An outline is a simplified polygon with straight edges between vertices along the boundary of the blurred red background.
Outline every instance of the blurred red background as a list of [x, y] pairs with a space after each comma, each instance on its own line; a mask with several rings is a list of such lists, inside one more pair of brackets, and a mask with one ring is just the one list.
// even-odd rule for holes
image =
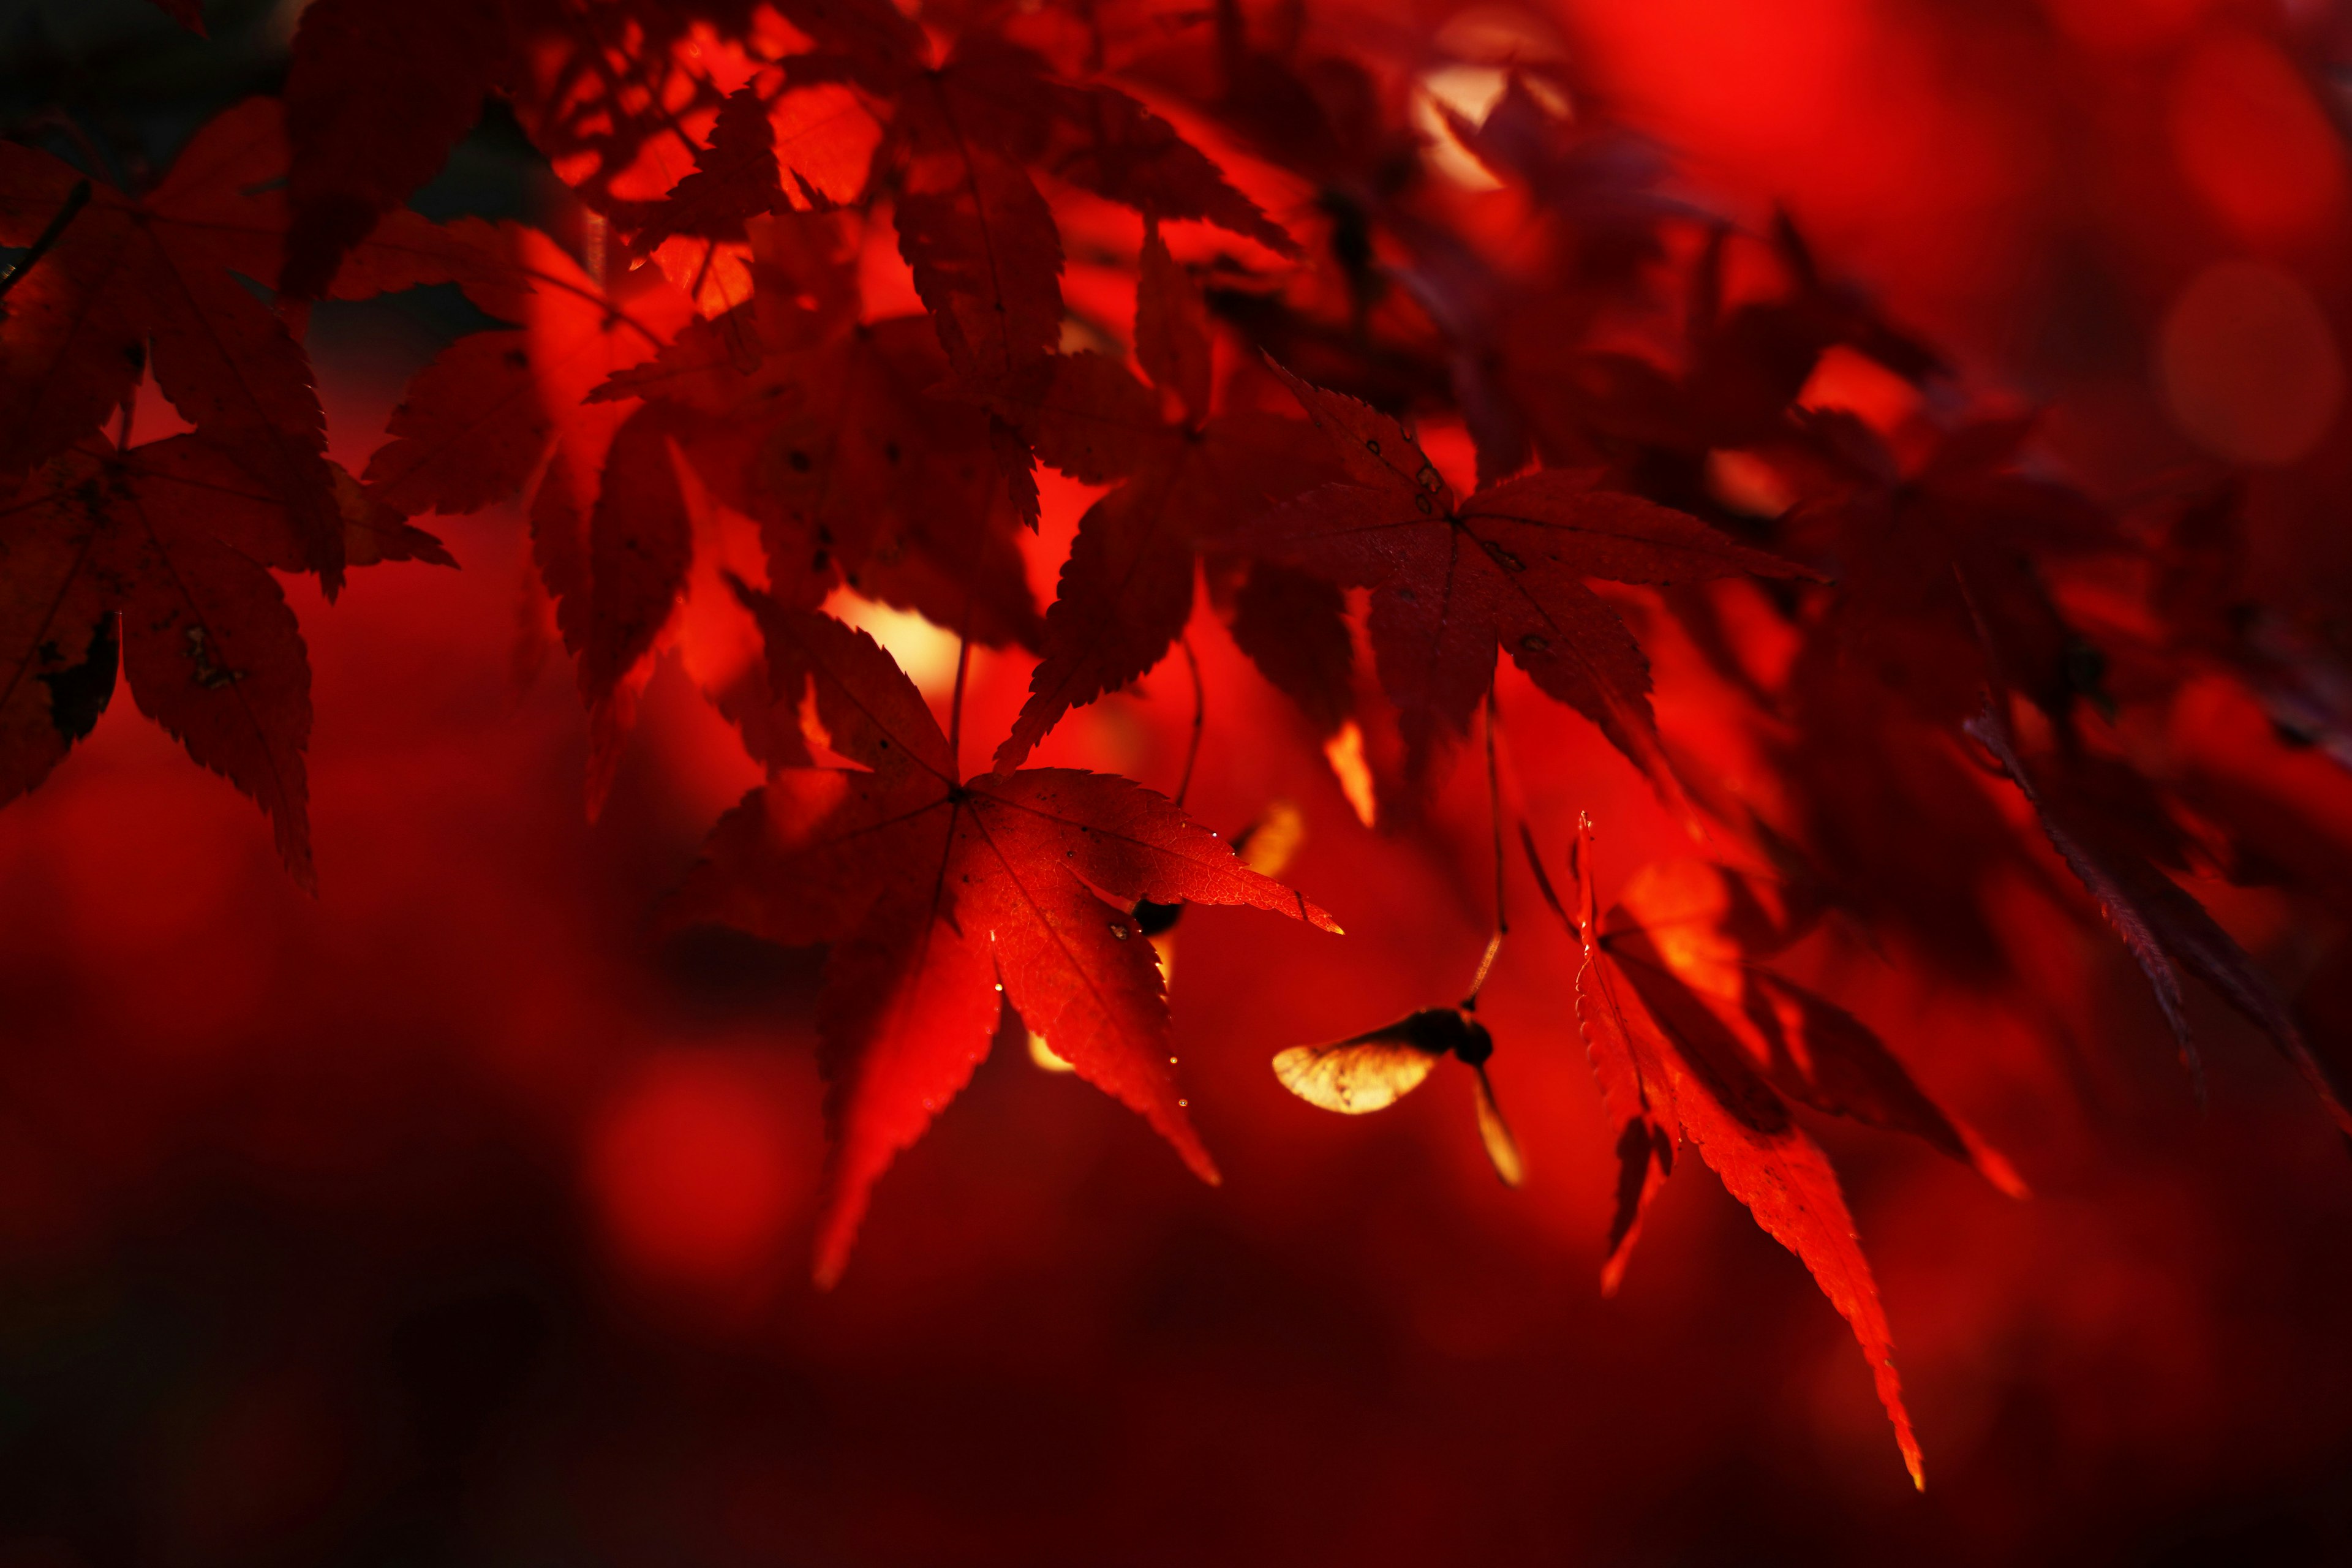
[[[1882, 1030], [1927, 1087], [2012, 1156], [2037, 1196], [2013, 1204], [1934, 1154], [1845, 1127], [1824, 1131], [1880, 1278], [1930, 1478], [1912, 1494], [1851, 1339], [1801, 1268], [1704, 1176], [1675, 1179], [1615, 1300], [1594, 1285], [1614, 1173], [1568, 1004], [1569, 947], [1514, 874], [1519, 923], [1486, 997], [1497, 1086], [1534, 1168], [1517, 1194], [1486, 1171], [1461, 1081], [1363, 1121], [1327, 1117], [1284, 1094], [1265, 1065], [1281, 1046], [1345, 1035], [1460, 991], [1486, 930], [1484, 781], [1464, 769], [1429, 833], [1399, 839], [1359, 826], [1311, 741], [1208, 623], [1194, 629], [1212, 699], [1192, 811], [1229, 833], [1280, 797], [1304, 808], [1308, 837], [1287, 874], [1349, 928], [1338, 942], [1240, 911], [1194, 910], [1181, 923], [1171, 994], [1188, 1095], [1227, 1183], [1202, 1189], [1129, 1113], [1003, 1041], [970, 1091], [885, 1179], [847, 1279], [818, 1295], [803, 1266], [822, 1133], [809, 1014], [817, 961], [712, 931], [659, 936], [653, 916], [712, 817], [758, 774], [674, 664], [657, 672], [609, 806], [583, 818], [583, 720], [562, 673], [512, 674], [527, 547], [516, 515], [439, 522], [464, 570], [372, 570], [333, 607], [292, 584], [316, 670], [317, 900], [289, 884], [257, 813], [120, 700], [52, 780], [0, 821], [0, 1563], [1196, 1563], [2352, 1562], [2352, 1159], [2264, 1046], [2202, 996], [2212, 1100], [2198, 1110], [2129, 961], [2095, 923], [2021, 882], [2001, 937], [2027, 983], [1994, 994], [1932, 987], [1869, 952], [1806, 948], [1798, 962]], [[1752, 219], [1784, 201], [1834, 264], [1960, 358], [1969, 385], [2047, 410], [2048, 440], [2103, 495], [2251, 462], [2258, 593], [2284, 609], [2341, 616], [2352, 582], [2340, 340], [2352, 256], [2333, 8], [2153, 0], [1582, 1], [1509, 24], [1551, 30], [1633, 121], [1683, 153], [1685, 180]], [[1507, 672], [1501, 700], [1534, 816], [1556, 847], [1579, 809], [1600, 824], [1603, 890], [1681, 840], [1615, 753]], [[401, 383], [437, 341], [396, 310], [322, 308], [312, 333], [340, 458], [362, 464]], [[2318, 802], [2352, 858], [2352, 779], [2215, 694], [2173, 716], [2189, 775]], [[1045, 753], [1172, 785], [1190, 710], [1181, 669], [1070, 720]], [[2343, 962], [2333, 916], [2212, 887], [2224, 922], [2300, 974]], [[980, 657], [967, 731], [992, 742], [1020, 702], [1025, 663]], [[1031, 562], [1045, 594], [1087, 492], [1062, 487]], [[891, 632], [919, 680], [925, 633]]]

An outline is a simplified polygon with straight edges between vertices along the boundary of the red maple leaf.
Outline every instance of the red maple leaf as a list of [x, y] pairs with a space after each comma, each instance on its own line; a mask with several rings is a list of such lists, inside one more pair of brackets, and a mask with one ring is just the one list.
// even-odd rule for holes
[[648, 653], [683, 590], [692, 554], [690, 521], [673, 458], [674, 412], [592, 400], [591, 394], [616, 372], [649, 360], [691, 316], [691, 303], [650, 266], [602, 288], [544, 234], [515, 225], [464, 224], [458, 236], [497, 266], [459, 280], [478, 308], [525, 324], [461, 336], [414, 378], [364, 475], [371, 497], [401, 513], [472, 511], [509, 497], [538, 477], [530, 510], [534, 552], [593, 720], [588, 795], [592, 810], [602, 801], [631, 720], [622, 686]]
[[[59, 160], [16, 143], [0, 142], [0, 244], [29, 245], [72, 206], [88, 202], [57, 231], [51, 249], [10, 280], [0, 316], [0, 481], [6, 481], [94, 432], [131, 400], [144, 370], [185, 418], [284, 506], [300, 545], [292, 567], [319, 573], [331, 595], [347, 562], [335, 472], [325, 458], [325, 426], [306, 352], [282, 321], [238, 279], [275, 285], [288, 223], [284, 112], [276, 100], [253, 99], [223, 112], [196, 132], [157, 188], [138, 199], [92, 184]], [[486, 288], [498, 265], [460, 236], [402, 214], [364, 245], [336, 293], [346, 300], [426, 282], [458, 280]]]
[[[1083, 515], [1046, 620], [1044, 655], [1031, 676], [1030, 695], [996, 757], [998, 767], [1016, 766], [1067, 710], [1124, 686], [1154, 667], [1183, 631], [1192, 606], [1196, 542], [1336, 472], [1324, 442], [1303, 422], [1253, 411], [1211, 415], [1212, 337], [1201, 297], [1152, 225], [1141, 252], [1136, 325], [1136, 354], [1152, 381], [1148, 387], [1108, 356], [1086, 353], [1057, 360], [1054, 383], [1024, 423], [1045, 463], [1087, 481], [1122, 480]], [[1270, 677], [1319, 719], [1339, 701], [1318, 694], [1344, 685], [1349, 655], [1339, 598], [1294, 595], [1289, 617], [1253, 637], [1234, 617], [1243, 645]], [[1286, 658], [1286, 651], [1310, 645], [1319, 627], [1337, 634], [1337, 680], [1311, 660]], [[1227, 584], [1249, 567], [1231, 557], [1212, 563], [1213, 579]], [[1279, 591], [1282, 568], [1268, 562], [1257, 596]], [[1236, 583], [1226, 594], [1238, 600], [1249, 588]]]
[[315, 298], [327, 293], [348, 253], [444, 165], [456, 144], [478, 121], [486, 95], [509, 74], [511, 46], [508, 5], [473, 0], [421, 0], [389, 5], [372, 0], [314, 0], [303, 8], [292, 45], [285, 100], [292, 153], [287, 195], [293, 210], [283, 286], [293, 298]]
[[709, 143], [696, 152], [695, 166], [647, 216], [631, 243], [636, 253], [648, 253], [672, 234], [686, 234], [718, 239], [740, 240], [747, 218], [782, 209], [787, 205], [775, 148], [776, 138], [768, 106], [756, 84], [747, 83], [728, 97], [720, 108]]
[[2069, 655], [2079, 644], [2052, 598], [2046, 574], [2053, 563], [2121, 552], [2124, 543], [2109, 513], [2067, 486], [2016, 471], [2019, 449], [2032, 431], [2031, 420], [2005, 419], [1969, 426], [1944, 436], [1915, 473], [1902, 474], [1882, 438], [1853, 416], [1832, 412], [1810, 416], [1806, 431], [1835, 471], [1830, 492], [1801, 504], [1785, 521], [1787, 533], [1836, 563], [1843, 589], [1822, 631], [1926, 720], [1958, 723], [1978, 710], [1988, 679], [2017, 689], [2054, 717], [2063, 717], [2075, 694]]
[[2199, 901], [2128, 841], [2126, 826], [2098, 815], [2063, 773], [2038, 774], [2021, 757], [2000, 708], [1990, 703], [1965, 728], [1989, 752], [2033, 809], [2051, 844], [2093, 898], [2147, 978], [2186, 1063], [2201, 1080], [2179, 973], [2184, 968], [2198, 975], [2265, 1034], [2297, 1070], [2339, 1130], [2352, 1137], [2352, 1115], [2307, 1044], [2289, 1005], [2250, 956]]
[[1337, 447], [1349, 480], [1321, 487], [1273, 512], [1234, 542], [1295, 561], [1340, 584], [1373, 589], [1369, 625], [1381, 686], [1397, 708], [1416, 776], [1424, 778], [1438, 745], [1461, 733], [1492, 682], [1498, 643], [1543, 691], [1581, 712], [1671, 796], [1676, 789], [1655, 733], [1647, 660], [1620, 618], [1581, 579], [1654, 584], [1747, 574], [1778, 577], [1811, 576], [1806, 569], [1730, 540], [1695, 518], [1629, 494], [1596, 489], [1591, 475], [1548, 470], [1505, 481], [1459, 500], [1420, 447], [1391, 416], [1280, 371], [1310, 416]]
[[[114, 689], [118, 658], [137, 705], [180, 741], [194, 760], [225, 775], [271, 815], [280, 854], [299, 884], [314, 888], [303, 754], [311, 721], [308, 659], [294, 616], [268, 569], [300, 570], [306, 563], [301, 526], [281, 495], [199, 434], [121, 451], [93, 437], [43, 466], [0, 509], [0, 803], [32, 788], [94, 724]], [[342, 554], [354, 563], [408, 558], [455, 565], [436, 542], [366, 500], [351, 477], [330, 466]]]
[[1288, 236], [1225, 181], [1213, 163], [1141, 103], [1108, 85], [1066, 83], [1037, 56], [984, 29], [965, 33], [937, 68], [928, 67], [923, 37], [877, 0], [860, 5], [806, 3], [784, 6], [787, 16], [820, 41], [817, 53], [792, 60], [787, 79], [796, 83], [849, 79], [892, 106], [889, 140], [876, 166], [889, 172], [900, 250], [956, 371], [976, 391], [1028, 398], [1041, 387], [1060, 333], [1063, 250], [1053, 212], [1029, 174], [1031, 165], [1155, 218], [1200, 218], [1252, 237], [1281, 252], [1296, 253]]
[[[0, 475], [16, 475], [94, 430], [131, 396], [143, 368], [151, 365], [160, 388], [187, 420], [239, 458], [291, 506], [305, 545], [302, 563], [335, 585], [342, 567], [340, 521], [325, 457], [324, 422], [303, 350], [278, 320], [234, 275], [274, 284], [286, 223], [283, 191], [255, 190], [285, 172], [282, 113], [277, 102], [255, 99], [215, 119], [186, 146], [163, 184], [142, 200], [100, 186], [43, 260], [19, 279], [6, 299], [7, 331], [0, 342]], [[0, 244], [31, 243], [85, 182], [72, 167], [31, 148], [0, 142]]]
[[1190, 1123], [1169, 1067], [1169, 1022], [1160, 973], [1132, 912], [1138, 901], [1250, 905], [1338, 931], [1327, 912], [1240, 862], [1226, 844], [1158, 795], [1120, 778], [1056, 768], [991, 773], [960, 782], [954, 745], [898, 667], [864, 632], [745, 591], [766, 635], [774, 700], [797, 706], [811, 690], [823, 743], [864, 770], [784, 769], [722, 817], [678, 900], [681, 917], [722, 922], [789, 945], [833, 942], [819, 1012], [833, 1141], [814, 1266], [822, 1284], [840, 1276], [874, 1182], [965, 1084], [988, 1048], [1006, 1001], [1085, 1079], [1143, 1115], [1204, 1181], [1218, 1176]]
[[1575, 985], [1577, 1016], [1614, 1138], [1620, 1166], [1618, 1199], [1601, 1277], [1604, 1293], [1616, 1290], [1644, 1215], [1685, 1138], [1764, 1229], [1803, 1261], [1863, 1345], [1914, 1484], [1923, 1484], [1921, 1461], [1893, 1363], [1891, 1334], [1833, 1171], [1822, 1152], [1794, 1121], [1788, 1102], [1918, 1136], [2016, 1196], [2025, 1190], [2009, 1163], [1933, 1103], [1874, 1033], [1833, 1003], [1751, 962], [1795, 934], [1769, 886], [1700, 861], [1664, 862], [1638, 872], [1606, 915], [1596, 918], [1589, 818], [1580, 822], [1573, 858], [1579, 909], [1571, 919], [1557, 900], [1528, 845], [1546, 899], [1577, 933], [1582, 952]]
[[952, 374], [929, 321], [919, 315], [859, 322], [854, 234], [840, 215], [789, 213], [752, 220], [754, 298], [714, 321], [692, 321], [662, 353], [597, 387], [591, 401], [615, 409], [638, 397], [675, 408], [680, 447], [712, 496], [756, 523], [773, 595], [796, 607], [815, 608], [837, 584], [957, 627], [986, 644], [1035, 644], [1038, 620], [1014, 532], [1017, 520], [999, 468], [992, 417], [968, 400], [935, 395]]

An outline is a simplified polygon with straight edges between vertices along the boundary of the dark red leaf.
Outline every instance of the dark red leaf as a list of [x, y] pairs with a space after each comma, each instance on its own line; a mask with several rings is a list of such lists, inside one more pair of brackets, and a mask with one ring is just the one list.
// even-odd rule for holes
[[1216, 1174], [1182, 1110], [1168, 1065], [1166, 1001], [1150, 945], [1128, 913], [1137, 901], [1245, 904], [1338, 930], [1324, 911], [1240, 863], [1226, 844], [1158, 795], [1118, 778], [1055, 769], [992, 773], [960, 784], [948, 744], [914, 687], [870, 638], [831, 619], [750, 596], [769, 640], [771, 678], [779, 700], [812, 689], [828, 748], [871, 772], [788, 770], [727, 815], [678, 900], [681, 918], [719, 920], [784, 942], [836, 942], [824, 1002], [835, 1140], [816, 1265], [820, 1281], [838, 1277], [873, 1180], [967, 1080], [996, 1025], [998, 983], [1005, 999], [1080, 1075], [1146, 1117], [1205, 1180]]
[[445, 164], [453, 147], [478, 121], [485, 96], [506, 77], [512, 43], [504, 0], [407, 0], [388, 6], [374, 0], [314, 0], [300, 12], [286, 87], [286, 116], [293, 153], [287, 192], [293, 210], [284, 287], [294, 299], [325, 296], [345, 255]]
[[2001, 714], [1990, 706], [1966, 727], [1993, 756], [2035, 811], [2051, 843], [2100, 907], [2147, 978], [2192, 1071], [2199, 1071], [2179, 970], [2184, 966], [2211, 985], [2230, 1005], [2263, 1030], [2295, 1068], [2339, 1129], [2352, 1136], [2352, 1115], [2304, 1039], [2290, 1007], [2255, 963], [2189, 893], [2091, 819], [2076, 817], [2037, 780], [2020, 756]]
[[1423, 770], [1447, 736], [1461, 734], [1492, 681], [1498, 643], [1543, 690], [1582, 712], [1665, 791], [1674, 789], [1650, 710], [1648, 664], [1618, 617], [1580, 579], [1659, 583], [1733, 575], [1807, 576], [1805, 569], [1736, 542], [1694, 518], [1631, 495], [1594, 489], [1589, 477], [1548, 471], [1508, 481], [1460, 500], [1397, 422], [1354, 400], [1282, 373], [1339, 453], [1351, 482], [1325, 486], [1276, 510], [1234, 542], [1291, 561], [1344, 584], [1373, 589], [1370, 627], [1382, 687], [1401, 711], [1402, 730]]

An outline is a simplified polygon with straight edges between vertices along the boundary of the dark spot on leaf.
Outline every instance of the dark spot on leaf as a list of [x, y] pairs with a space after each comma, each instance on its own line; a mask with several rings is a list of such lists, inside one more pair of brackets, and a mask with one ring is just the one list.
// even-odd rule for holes
[[1134, 910], [1136, 929], [1146, 937], [1155, 936], [1173, 928], [1183, 911], [1182, 902], [1162, 903], [1146, 900], [1139, 902]]
[[1369, 452], [1376, 456], [1380, 454], [1381, 447], [1377, 439], [1369, 439], [1366, 443]]
[[799, 473], [810, 472], [813, 465], [808, 454], [802, 450], [794, 449], [788, 454], [787, 462], [793, 471]]
[[187, 653], [194, 668], [194, 679], [207, 690], [218, 689], [243, 679], [247, 672], [220, 665], [215, 658], [215, 650], [205, 627], [198, 626], [186, 628]]
[[[50, 721], [60, 737], [69, 744], [88, 736], [109, 703], [114, 688], [119, 657], [119, 640], [114, 614], [103, 613], [91, 633], [83, 659], [75, 666], [42, 674], [39, 678], [50, 689]], [[51, 657], [52, 644], [44, 646], [44, 658]]]
[[1532, 653], [1538, 653], [1547, 651], [1549, 646], [1547, 639], [1537, 634], [1530, 633], [1522, 636], [1519, 640], [1519, 646], [1522, 650]]

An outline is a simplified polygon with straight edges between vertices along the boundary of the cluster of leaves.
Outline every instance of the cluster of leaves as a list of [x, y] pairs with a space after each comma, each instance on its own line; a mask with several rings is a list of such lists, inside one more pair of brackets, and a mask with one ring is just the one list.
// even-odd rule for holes
[[[306, 656], [273, 572], [314, 574], [331, 595], [352, 566], [449, 557], [409, 519], [517, 501], [591, 721], [591, 809], [608, 784], [652, 657], [673, 647], [772, 776], [717, 826], [675, 912], [830, 951], [820, 1016], [835, 1138], [816, 1268], [838, 1275], [877, 1177], [967, 1080], [1009, 1004], [1060, 1060], [1144, 1116], [1206, 1180], [1215, 1176], [1166, 1067], [1169, 1019], [1145, 916], [1183, 902], [1243, 904], [1337, 930], [1165, 798], [1124, 779], [1020, 764], [1063, 717], [1158, 666], [1205, 602], [1391, 826], [1427, 811], [1492, 692], [1501, 654], [1637, 767], [1713, 856], [1646, 868], [1598, 916], [1587, 834], [1562, 913], [1583, 952], [1572, 994], [1622, 1163], [1607, 1288], [1685, 1139], [1815, 1276], [1862, 1341], [1915, 1478], [1886, 1325], [1835, 1179], [1792, 1105], [1916, 1135], [2014, 1192], [2021, 1184], [1850, 1013], [1760, 964], [1824, 918], [1853, 921], [1965, 976], [1998, 963], [1985, 887], [2002, 864], [2040, 872], [2034, 820], [2146, 972], [2186, 1052], [2185, 970], [2263, 1028], [2352, 1131], [2278, 993], [2173, 875], [2233, 861], [2234, 823], [2198, 815], [2132, 765], [2111, 713], [2209, 673], [2259, 682], [2180, 584], [2229, 516], [2216, 502], [2152, 533], [2036, 469], [2028, 423], [1971, 417], [1942, 360], [1822, 271], [1790, 225], [1747, 236], [1664, 190], [1665, 165], [1559, 65], [1365, 33], [1347, 54], [1318, 51], [1292, 12], [1116, 0], [895, 6], [887, 0], [317, 0], [303, 11], [283, 99], [247, 101], [203, 128], [152, 191], [119, 192], [32, 148], [0, 143], [0, 243], [25, 248], [0, 306], [0, 800], [31, 789], [97, 719], [121, 665], [139, 705], [270, 813], [287, 864], [308, 882]], [[415, 381], [361, 476], [332, 464], [300, 332], [306, 302], [452, 282], [499, 326], [456, 339]], [[887, 652], [824, 611], [844, 592], [904, 607], [972, 642], [1035, 654], [1030, 697], [986, 773], [963, 772], [959, 698], [946, 734]], [[404, 206], [498, 94], [579, 200], [578, 246], [520, 225], [428, 224]], [[1448, 1052], [1480, 1069], [1482, 1124], [1507, 1177], [1517, 1163], [1486, 1085], [1472, 1000], [1298, 1058], [1285, 1081], [1339, 1110], [1386, 1104]], [[1769, 798], [1733, 799], [1661, 723], [1637, 627], [1669, 616], [1710, 660], [1775, 769]], [[1039, 521], [1038, 463], [1099, 487], [1043, 612], [1028, 589], [1020, 535]], [[1935, 393], [1878, 426], [1805, 397], [1830, 358]], [[1498, 86], [1478, 119], [1425, 93], [1420, 73], [1469, 63]], [[130, 411], [147, 374], [188, 428], [133, 445]], [[1477, 483], [1462, 493], [1411, 424], [1465, 432]], [[1731, 610], [1768, 616], [1792, 657], [1753, 658]], [[2138, 596], [2086, 609], [2069, 588], [2122, 572]], [[1432, 120], [1478, 184], [1432, 174]], [[1099, 309], [1102, 274], [1127, 279], [1134, 314]]]

